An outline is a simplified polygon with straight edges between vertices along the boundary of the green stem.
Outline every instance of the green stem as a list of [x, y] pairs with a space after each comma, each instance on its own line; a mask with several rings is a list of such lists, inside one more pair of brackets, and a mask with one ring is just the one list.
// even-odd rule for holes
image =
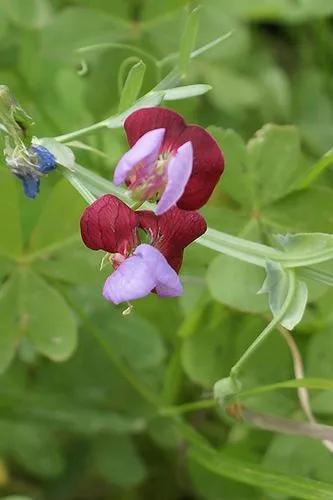
[[196, 401], [195, 402], [182, 404], [183, 405], [174, 406], [163, 408], [161, 408], [159, 412], [161, 416], [170, 416], [168, 417], [180, 415], [186, 413], [207, 409], [213, 408], [217, 406], [216, 400], [211, 399], [206, 400]]
[[139, 209], [144, 203], [144, 201], [139, 201], [141, 200], [137, 201], [130, 206], [131, 209], [135, 211]]
[[39, 250], [15, 259], [17, 263], [24, 264], [29, 264], [41, 258], [45, 257], [65, 248], [74, 244], [75, 243], [80, 241], [80, 238], [78, 234], [75, 234], [65, 239], [57, 242], [56, 242], [44, 247]]
[[[92, 125], [55, 138], [60, 142], [66, 142], [88, 134], [104, 127], [109, 123], [112, 118], [116, 118], [118, 116], [115, 115]], [[145, 96], [137, 101], [138, 103], [141, 101], [143, 102], [142, 106], [144, 106], [144, 98], [159, 90], [166, 90], [171, 87], [178, 84], [181, 78], [181, 76], [177, 70], [173, 70], [161, 81]], [[231, 36], [231, 32], [226, 34], [192, 52], [190, 56], [191, 59], [198, 57]], [[78, 50], [82, 53], [96, 48], [96, 46], [86, 47]], [[157, 69], [159, 66], [156, 60], [154, 59]], [[106, 44], [110, 47], [110, 42]], [[102, 47], [100, 43], [97, 47]]]
[[[121, 96], [124, 86], [126, 79], [126, 73], [125, 73], [130, 66], [141, 61], [141, 59], [135, 56], [131, 56], [124, 60], [120, 66], [118, 73], [118, 92], [119, 96]], [[119, 112], [124, 111], [124, 110], [120, 104], [119, 105]]]
[[287, 295], [284, 302], [279, 312], [271, 321], [250, 346], [232, 368], [230, 372], [230, 377], [233, 381], [237, 382], [238, 375], [240, 370], [243, 365], [262, 343], [281, 321], [285, 315], [290, 305], [295, 293], [296, 285], [296, 279], [295, 274], [291, 269], [288, 273], [289, 286]]
[[164, 382], [163, 387], [161, 393], [161, 404], [167, 406], [175, 404], [182, 385], [183, 369], [182, 370], [181, 354], [180, 350], [181, 346], [180, 340], [181, 339], [177, 338], [177, 344], [168, 362], [164, 377]]
[[288, 256], [288, 253], [273, 248], [265, 245], [247, 240], [208, 228], [205, 234], [195, 241], [206, 247], [233, 257], [243, 261], [248, 262], [261, 267], [266, 267], [267, 260], [271, 260], [282, 264], [284, 268], [291, 268], [307, 266], [327, 261], [333, 259], [333, 248], [331, 248], [316, 252], [304, 257], [300, 256]]
[[[212, 229], [208, 228], [205, 234], [195, 241], [205, 247], [243, 261], [265, 268], [267, 260], [271, 260], [282, 264], [284, 268], [291, 268], [308, 266], [333, 259], [333, 248], [329, 248], [321, 251], [315, 252], [304, 257], [300, 255], [289, 256], [287, 252], [282, 251], [263, 244], [251, 241], [235, 236]], [[130, 203], [128, 195], [124, 189], [116, 187], [113, 183], [77, 164], [75, 174], [66, 173], [67, 175], [74, 186], [89, 203], [89, 192], [92, 200], [108, 192], [117, 196], [126, 203]], [[153, 210], [155, 206], [145, 201], [144, 206], [148, 209]], [[82, 184], [75, 186], [74, 184], [74, 177]], [[78, 180], [82, 178], [82, 182]]]
[[67, 142], [77, 138], [80, 137], [84, 136], [90, 133], [105, 127], [105, 120], [96, 123], [78, 130], [74, 131], [70, 133], [61, 135], [56, 137], [55, 139], [59, 142]]
[[64, 170], [63, 174], [72, 185], [80, 194], [88, 204], [92, 204], [96, 199], [92, 194], [86, 187], [85, 185], [81, 183], [79, 179], [71, 172]]
[[314, 269], [310, 267], [305, 267], [301, 270], [300, 274], [306, 278], [312, 279], [312, 280], [323, 283], [329, 286], [333, 286], [333, 274], [328, 272], [315, 269]]
[[114, 42], [106, 42], [83, 47], [77, 49], [77, 53], [84, 54], [90, 52], [105, 50], [110, 49], [120, 49], [133, 52], [137, 54], [141, 57], [146, 59], [154, 65], [158, 66], [159, 62], [156, 58], [141, 48], [134, 45], [127, 44]]

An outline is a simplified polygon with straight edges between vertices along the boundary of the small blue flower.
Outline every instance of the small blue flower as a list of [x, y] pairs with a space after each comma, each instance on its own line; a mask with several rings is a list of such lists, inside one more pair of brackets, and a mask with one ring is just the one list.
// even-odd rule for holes
[[5, 150], [6, 158], [6, 163], [14, 175], [21, 180], [25, 195], [29, 198], [35, 198], [39, 192], [40, 184], [40, 178], [56, 168], [56, 158], [47, 148], [37, 145], [33, 145], [28, 149], [21, 147], [13, 149], [7, 145]]
[[42, 146], [31, 146], [28, 150], [37, 156], [37, 160], [36, 167], [41, 173], [45, 174], [55, 169], [56, 167], [56, 160], [54, 155], [46, 148]]
[[39, 177], [33, 175], [33, 174], [29, 174], [22, 178], [21, 179], [25, 195], [28, 197], [32, 199], [36, 197], [39, 192], [40, 182], [40, 181]]

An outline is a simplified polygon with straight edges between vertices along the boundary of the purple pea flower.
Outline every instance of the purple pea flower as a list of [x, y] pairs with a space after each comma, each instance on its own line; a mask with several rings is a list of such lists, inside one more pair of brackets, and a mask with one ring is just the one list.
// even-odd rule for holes
[[175, 270], [170, 266], [161, 252], [152, 246], [147, 244], [140, 244], [135, 250], [133, 255], [124, 260], [114, 272], [107, 279], [104, 286], [103, 294], [106, 299], [116, 304], [144, 297], [154, 290], [161, 297], [175, 297], [181, 295], [183, 290], [179, 277]]
[[121, 158], [115, 170], [114, 181], [115, 185], [126, 184], [134, 199], [141, 201], [149, 200], [157, 201], [156, 214], [160, 215], [176, 205], [180, 208], [187, 210], [196, 210], [205, 204], [208, 200], [223, 171], [224, 161], [221, 150], [209, 133], [199, 126], [186, 124], [181, 116], [173, 111], [156, 107], [139, 109], [132, 113], [125, 121], [125, 129], [131, 149]]
[[[81, 235], [86, 246], [94, 250], [101, 249], [111, 254], [109, 259], [115, 270], [107, 279], [104, 286], [103, 294], [106, 299], [116, 304], [137, 299], [154, 292], [161, 297], [175, 297], [182, 294], [182, 286], [178, 275], [182, 262], [184, 248], [206, 231], [206, 223], [202, 216], [197, 212], [184, 211], [174, 207], [164, 214], [158, 216], [151, 211], [141, 211], [135, 212], [129, 207], [113, 195], [104, 195], [86, 209], [81, 218]], [[149, 244], [141, 241], [144, 232], [143, 241], [147, 240]]]

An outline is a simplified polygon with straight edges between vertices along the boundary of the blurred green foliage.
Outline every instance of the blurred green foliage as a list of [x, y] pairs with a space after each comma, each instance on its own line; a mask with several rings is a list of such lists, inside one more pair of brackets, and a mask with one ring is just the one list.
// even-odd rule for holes
[[[0, 460], [0, 490], [3, 498], [43, 500], [173, 499], [239, 500], [265, 498], [333, 499], [332, 456], [320, 442], [301, 437], [280, 435], [257, 430], [223, 413], [206, 410], [190, 414], [191, 429], [156, 410], [156, 397], [160, 408], [211, 397], [213, 382], [228, 374], [232, 365], [265, 326], [269, 312], [267, 296], [256, 294], [264, 279], [263, 270], [196, 245], [188, 249], [182, 273], [186, 294], [179, 300], [160, 300], [154, 295], [136, 303], [134, 312], [126, 319], [117, 308], [104, 301], [100, 292], [106, 274], [98, 271], [101, 256], [82, 247], [77, 224], [85, 202], [57, 172], [42, 183], [42, 193], [36, 201], [24, 200], [20, 185], [1, 164], [0, 177]], [[187, 67], [187, 57], [180, 58], [180, 70], [187, 75], [186, 83], [203, 83], [213, 86], [210, 92], [199, 98], [167, 103], [191, 121], [208, 126], [226, 153], [226, 172], [204, 212], [210, 227], [271, 245], [274, 233], [314, 231], [331, 233], [333, 229], [333, 176], [329, 168], [302, 190], [300, 182], [333, 142], [332, 26], [333, 3], [329, 0], [203, 0], [199, 10], [198, 47], [232, 30], [232, 36]], [[131, 78], [127, 78], [131, 99], [151, 89], [173, 66], [180, 43], [190, 52], [196, 19], [186, 40], [183, 35], [188, 11], [198, 3], [184, 0], [0, 0], [0, 84], [7, 84], [35, 121], [34, 135], [48, 138], [80, 128], [118, 112], [121, 87], [132, 64]], [[304, 319], [294, 333], [310, 377], [333, 378], [332, 359], [333, 337], [332, 290], [309, 282], [310, 302]], [[292, 359], [285, 340], [276, 331], [248, 362], [241, 378], [244, 389], [294, 378]], [[108, 178], [126, 144], [122, 130], [106, 130], [87, 137], [87, 144], [106, 153], [103, 159], [88, 151], [76, 152], [81, 164]], [[249, 402], [250, 409], [292, 418], [302, 416], [295, 389], [254, 396]], [[311, 397], [314, 413], [326, 423], [333, 424], [333, 396], [331, 391], [318, 391]], [[199, 439], [194, 428], [219, 449], [213, 455]], [[80, 53], [77, 49], [97, 44], [99, 48]], [[188, 455], [186, 442], [197, 448]], [[121, 101], [120, 111], [128, 105]]]

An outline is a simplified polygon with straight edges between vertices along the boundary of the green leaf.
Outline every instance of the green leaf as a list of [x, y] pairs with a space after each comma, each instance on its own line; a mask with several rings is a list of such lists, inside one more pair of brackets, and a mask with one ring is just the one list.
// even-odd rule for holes
[[[311, 376], [330, 378], [333, 380], [333, 370], [332, 357], [331, 355], [333, 347], [333, 332], [330, 323], [330, 326], [312, 336], [307, 346], [306, 367], [307, 373]], [[331, 301], [329, 301], [329, 309], [331, 312]], [[328, 314], [327, 312], [324, 317], [327, 318]]]
[[24, 28], [28, 28], [39, 29], [43, 28], [49, 24], [52, 18], [53, 11], [51, 2], [48, 0], [25, 0], [24, 10], [22, 7], [22, 3], [18, 0], [3, 0], [1, 7], [12, 22]]
[[300, 189], [304, 189], [310, 186], [333, 162], [333, 149], [331, 149], [323, 155], [320, 160], [315, 163], [311, 169], [304, 178], [300, 180], [298, 187]]
[[333, 485], [323, 482], [312, 480], [293, 474], [281, 474], [264, 468], [257, 464], [253, 464], [230, 458], [227, 456], [212, 450], [194, 447], [189, 454], [190, 458], [208, 470], [224, 477], [250, 485], [265, 489], [271, 492], [276, 492], [283, 493], [290, 496], [307, 500], [326, 500], [333, 497]]
[[112, 348], [116, 350], [121, 357], [125, 359], [127, 363], [137, 370], [143, 370], [150, 369], [156, 366], [160, 365], [166, 354], [165, 347], [157, 328], [150, 322], [138, 316], [137, 317], [131, 316], [125, 317], [119, 314], [118, 321], [115, 317], [111, 325], [109, 322], [109, 315], [107, 310], [104, 317], [100, 316], [101, 319], [105, 320], [106, 330], [106, 341], [112, 344]]
[[46, 257], [36, 260], [33, 264], [33, 269], [47, 278], [58, 280], [66, 283], [81, 284], [101, 283], [102, 276], [99, 270], [101, 256], [98, 252], [93, 252], [83, 246], [81, 242], [77, 244], [70, 245], [62, 250], [52, 253], [51, 257]]
[[252, 178], [247, 163], [247, 154], [245, 142], [237, 133], [230, 129], [226, 130], [216, 127], [209, 127], [208, 130], [214, 137], [222, 148], [225, 158], [225, 162], [227, 166], [223, 175], [223, 181], [220, 189], [230, 195], [236, 201], [243, 205], [251, 207], [253, 205]]
[[[104, 41], [118, 41], [126, 37], [129, 32], [129, 23], [123, 22], [109, 14], [93, 8], [87, 8], [79, 6], [74, 7], [70, 7], [58, 11], [52, 23], [48, 28], [42, 32], [41, 41], [44, 53], [49, 59], [68, 60], [77, 62], [77, 56], [74, 51], [82, 46], [95, 43], [100, 43]], [[7, 0], [9, 4], [12, 0]], [[17, 4], [20, 1], [16, 0]]]
[[275, 235], [274, 238], [288, 254], [288, 257], [297, 259], [321, 257], [320, 255], [333, 255], [333, 234], [317, 233], [300, 233], [298, 234]]
[[[71, 381], [77, 384], [73, 395], [71, 386], [67, 390], [68, 395], [64, 397], [63, 393], [57, 392], [49, 380], [42, 391], [34, 391], [27, 395], [22, 391], [13, 391], [3, 390], [0, 395], [4, 404], [0, 411], [1, 418], [9, 420], [19, 421], [24, 423], [39, 424], [54, 430], [89, 436], [94, 435], [100, 435], [100, 432], [121, 435], [142, 431], [145, 424], [143, 419], [128, 416], [103, 407], [93, 406], [93, 398], [83, 397], [87, 386], [83, 383], [78, 383], [83, 376], [81, 367], [76, 379]], [[97, 385], [91, 385], [90, 390], [98, 391]], [[59, 378], [59, 373], [55, 376]], [[50, 392], [52, 386], [52, 395]]]
[[121, 93], [119, 107], [119, 112], [122, 112], [131, 107], [135, 102], [140, 92], [142, 85], [146, 69], [146, 65], [141, 61], [140, 61], [133, 65], [128, 74]]
[[330, 452], [319, 442], [312, 439], [298, 436], [289, 436], [279, 435], [274, 437], [266, 453], [263, 461], [263, 465], [273, 469], [278, 472], [288, 474], [296, 474], [309, 479], [326, 481], [332, 483], [332, 457]]
[[212, 472], [203, 467], [197, 462], [190, 460], [189, 463], [189, 473], [196, 490], [204, 500], [217, 500], [221, 498], [221, 492], [225, 499], [240, 500], [257, 500], [261, 497], [259, 491], [252, 487], [231, 480], [227, 478]]
[[1, 500], [34, 500], [30, 497], [24, 496], [10, 495], [12, 496], [1, 497]]
[[298, 132], [296, 128], [292, 126], [279, 126], [270, 124], [263, 126], [249, 142], [247, 147], [249, 168], [254, 181], [254, 194], [259, 206], [267, 205], [289, 193], [295, 187], [301, 173], [303, 173], [303, 169], [300, 161], [300, 141]]
[[258, 210], [284, 196], [296, 188], [296, 183], [303, 172], [301, 162], [299, 134], [296, 128], [291, 126], [280, 126], [268, 124], [258, 131], [246, 146], [241, 137], [232, 130], [225, 130], [214, 127], [209, 129], [223, 149], [225, 155], [227, 168], [221, 186], [221, 190], [228, 193], [234, 200], [249, 208]]
[[113, 484], [120, 486], [132, 487], [138, 485], [145, 479], [146, 473], [145, 466], [141, 458], [138, 454], [130, 438], [125, 436], [110, 436], [101, 438], [95, 445], [93, 451], [95, 466], [105, 479]]
[[250, 111], [250, 109], [259, 105], [262, 92], [256, 80], [246, 75], [235, 70], [231, 70], [226, 66], [218, 67], [215, 65], [209, 65], [205, 71], [207, 81], [212, 85], [213, 89], [209, 96], [209, 100], [219, 109], [231, 115], [240, 114], [246, 110]]
[[264, 207], [261, 212], [263, 221], [269, 224], [273, 231], [278, 232], [291, 232], [295, 233], [312, 232], [317, 232], [330, 233], [332, 229], [331, 215], [332, 213], [332, 202], [333, 190], [327, 185], [312, 187], [306, 190], [298, 191], [289, 195], [285, 198], [268, 207]]
[[0, 173], [0, 231], [1, 235], [0, 242], [0, 254], [2, 253], [11, 257], [20, 255], [22, 248], [22, 233], [20, 217], [19, 200], [20, 181], [13, 176], [0, 165], [1, 166]]
[[48, 149], [55, 157], [57, 163], [61, 165], [70, 169], [73, 169], [75, 165], [75, 156], [71, 149], [63, 144], [52, 138], [36, 138], [33, 143], [39, 144]]
[[253, 312], [262, 312], [267, 310], [267, 299], [257, 293], [260, 288], [264, 278], [264, 273], [263, 269], [235, 259], [226, 255], [220, 255], [211, 262], [207, 272], [207, 281], [210, 292], [215, 299], [231, 307], [242, 311]]
[[[287, 273], [279, 263], [268, 261], [266, 267], [267, 276], [259, 293], [268, 293], [269, 297], [269, 302], [270, 308], [274, 316], [278, 315], [282, 308], [288, 293], [289, 282]], [[304, 282], [297, 280], [295, 293], [291, 303], [288, 308], [284, 316], [280, 322], [286, 329], [291, 330], [301, 321], [305, 311], [308, 295], [307, 287]]]
[[49, 430], [40, 426], [23, 423], [8, 421], [1, 419], [0, 432], [0, 451], [9, 455], [29, 472], [41, 478], [50, 478], [59, 476], [63, 472], [65, 465], [59, 441], [53, 435]]
[[18, 304], [18, 279], [17, 275], [14, 275], [0, 288], [0, 319], [1, 317], [0, 326], [0, 373], [4, 372], [12, 360], [14, 356], [19, 339], [20, 334], [19, 323], [23, 318], [20, 315], [18, 318], [18, 312], [17, 308]]
[[76, 193], [68, 182], [64, 179], [56, 185], [44, 206], [38, 221], [31, 235], [30, 246], [31, 250], [38, 250], [46, 247], [50, 247], [50, 251], [54, 248], [58, 249], [67, 244], [71, 244], [79, 238], [79, 222], [81, 214], [85, 206], [84, 202], [80, 196]]
[[183, 35], [181, 39], [180, 47], [179, 52], [179, 69], [182, 79], [186, 76], [188, 72], [190, 61], [191, 53], [195, 45], [199, 24], [199, 8], [194, 8], [188, 17]]
[[64, 361], [72, 354], [76, 347], [77, 339], [77, 324], [74, 316], [71, 310], [60, 294], [32, 271], [28, 269], [22, 273], [21, 295], [20, 297], [22, 312], [25, 322], [24, 327], [27, 335], [37, 350], [54, 361]]
[[150, 437], [156, 444], [162, 448], [167, 449], [175, 449], [179, 447], [181, 443], [182, 437], [176, 423], [172, 419], [164, 417], [157, 417], [149, 422], [148, 432]]
[[10, 274], [13, 269], [13, 268], [15, 265], [15, 263], [6, 258], [1, 256], [0, 259], [0, 282], [2, 282], [4, 278]]
[[[308, 65], [299, 70], [293, 82], [293, 103], [294, 119], [298, 124], [307, 148], [316, 155], [320, 156], [326, 151], [332, 147], [333, 119], [333, 111], [330, 92], [327, 88], [326, 83], [326, 71], [312, 65]], [[320, 116], [320, 120], [316, 117]]]
[[[202, 296], [202, 290], [197, 286], [190, 288], [189, 286], [185, 286], [185, 294], [181, 298], [181, 303], [186, 313], [187, 313], [178, 330], [178, 335], [182, 338], [188, 338], [192, 335], [199, 329], [202, 319], [205, 315], [207, 307], [207, 305], [210, 301], [208, 295]], [[185, 301], [188, 301], [190, 305], [190, 309], [188, 312], [186, 309], [186, 305]], [[195, 301], [193, 304], [193, 295], [194, 294]]]
[[172, 101], [190, 98], [202, 95], [206, 93], [211, 90], [212, 86], [205, 84], [197, 84], [195, 85], [190, 85], [172, 88], [165, 91], [164, 96], [164, 101]]
[[181, 352], [181, 358], [184, 371], [192, 381], [207, 387], [211, 387], [214, 382], [221, 377], [227, 374], [232, 365], [233, 357], [233, 337], [229, 335], [232, 330], [232, 320], [221, 305], [215, 302], [210, 302], [204, 306], [200, 316], [194, 324], [192, 333], [183, 342]]

